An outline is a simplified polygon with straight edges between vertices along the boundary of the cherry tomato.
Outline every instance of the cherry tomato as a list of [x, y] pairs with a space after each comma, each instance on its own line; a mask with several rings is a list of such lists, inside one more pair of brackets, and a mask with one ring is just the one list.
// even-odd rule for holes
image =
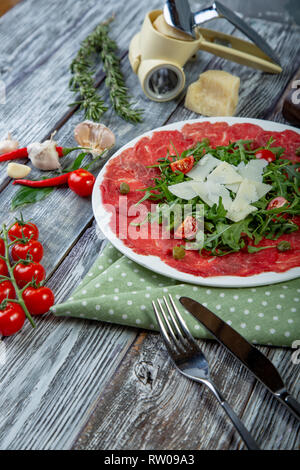
[[198, 224], [195, 218], [191, 216], [188, 216], [176, 230], [174, 236], [174, 238], [178, 238], [183, 239], [181, 238], [190, 239], [194, 239], [196, 236], [198, 228]]
[[87, 197], [92, 194], [93, 188], [95, 182], [95, 178], [93, 174], [92, 174], [86, 170], [82, 169], [78, 169], [69, 174], [68, 183], [70, 189], [77, 194], [82, 197]]
[[31, 255], [33, 261], [37, 263], [38, 263], [42, 260], [44, 251], [43, 247], [39, 241], [35, 240], [31, 240], [26, 243], [16, 243], [12, 248], [12, 252], [11, 252], [13, 260], [17, 261], [20, 259], [26, 260], [27, 256], [27, 254]]
[[0, 240], [0, 255], [3, 256], [5, 255], [5, 246], [4, 241], [1, 237]]
[[26, 316], [24, 311], [20, 305], [16, 303], [12, 303], [8, 302], [6, 306], [0, 312], [0, 334], [4, 336], [10, 336], [16, 333], [23, 327], [25, 320]]
[[16, 293], [13, 284], [9, 281], [4, 281], [0, 283], [0, 304], [6, 299], [15, 299], [16, 295]]
[[268, 210], [276, 209], [285, 206], [283, 205], [288, 205], [288, 201], [283, 197], [280, 196], [275, 198], [268, 204], [267, 209]]
[[30, 222], [26, 223], [16, 222], [11, 228], [8, 233], [10, 240], [13, 241], [17, 238], [23, 238], [23, 236], [29, 239], [34, 240], [38, 240], [39, 236], [39, 231], [36, 225]]
[[9, 275], [8, 274], [8, 269], [5, 261], [0, 258], [0, 275], [5, 276]]
[[193, 168], [194, 162], [194, 158], [192, 155], [183, 159], [172, 162], [171, 165], [170, 165], [173, 172], [178, 171], [179, 171], [185, 174], [189, 172]]
[[53, 293], [50, 288], [44, 287], [40, 287], [36, 288], [32, 287], [28, 287], [23, 293], [23, 298], [26, 305], [31, 315], [35, 316], [44, 314], [48, 312], [50, 308], [54, 305], [55, 298]]
[[46, 275], [44, 267], [40, 264], [35, 262], [31, 262], [33, 263], [27, 264], [18, 263], [14, 269], [14, 276], [16, 281], [19, 288], [25, 287], [26, 285], [34, 280], [38, 284], [44, 280]]
[[257, 159], [264, 159], [270, 163], [276, 160], [276, 155], [271, 151], [267, 149], [263, 149], [258, 151], [255, 153]]

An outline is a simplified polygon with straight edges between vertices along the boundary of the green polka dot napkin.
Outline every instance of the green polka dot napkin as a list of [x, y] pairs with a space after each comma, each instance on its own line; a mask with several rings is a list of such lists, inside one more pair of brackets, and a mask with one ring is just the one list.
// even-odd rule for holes
[[[108, 244], [100, 255], [88, 274], [78, 287], [69, 300], [52, 308], [53, 313], [58, 316], [71, 316], [120, 324], [154, 330], [158, 329], [152, 308], [151, 301], [170, 293], [177, 299], [181, 296], [189, 296], [206, 306], [238, 331], [251, 342], [259, 344], [283, 346], [291, 346], [294, 341], [300, 339], [300, 317], [299, 313], [300, 297], [300, 286], [299, 279], [280, 284], [254, 288], [209, 288], [180, 283], [174, 280], [159, 275], [134, 263], [115, 249], [112, 245]], [[210, 336], [198, 322], [180, 306], [191, 332], [198, 338], [210, 338]]]

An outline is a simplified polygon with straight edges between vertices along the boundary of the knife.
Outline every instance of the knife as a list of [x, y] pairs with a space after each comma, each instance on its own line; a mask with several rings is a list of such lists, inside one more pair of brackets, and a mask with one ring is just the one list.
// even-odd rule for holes
[[277, 370], [270, 360], [265, 356], [255, 347], [251, 344], [235, 330], [208, 309], [193, 299], [186, 297], [181, 297], [180, 302], [216, 339], [221, 344], [234, 356], [242, 362], [255, 376], [282, 404], [286, 406], [291, 413], [300, 421], [300, 405], [288, 392], [282, 379]]

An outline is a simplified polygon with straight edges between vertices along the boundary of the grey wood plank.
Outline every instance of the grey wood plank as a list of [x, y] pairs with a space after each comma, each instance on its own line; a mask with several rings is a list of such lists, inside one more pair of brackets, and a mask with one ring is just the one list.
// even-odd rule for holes
[[[248, 421], [255, 435], [259, 437], [264, 444], [263, 448], [269, 450], [288, 449], [299, 449], [300, 439], [299, 422], [274, 398], [271, 395], [260, 383], [256, 382], [255, 385], [243, 414], [244, 419]], [[300, 370], [300, 365], [293, 364], [292, 357], [293, 350], [288, 350], [281, 348], [272, 349], [263, 347], [263, 351], [278, 369], [288, 389], [297, 400], [300, 401], [300, 386], [299, 382]]]
[[[146, 450], [209, 450], [240, 449], [245, 447], [209, 391], [205, 387], [190, 381], [179, 374], [170, 363], [167, 352], [158, 335], [152, 334], [139, 337], [110, 383], [105, 389], [91, 417], [73, 445], [73, 449]], [[275, 400], [260, 386], [255, 386], [247, 413], [244, 409], [248, 397], [251, 393], [255, 380], [251, 374], [219, 346], [209, 341], [198, 341], [209, 361], [213, 378], [232, 406], [263, 449], [294, 449], [297, 441], [296, 423]], [[274, 351], [271, 355], [274, 362], [285, 377], [291, 373], [287, 351]], [[291, 383], [292, 392], [300, 387]], [[266, 352], [268, 348], [259, 348]]]
[[[124, 355], [136, 336], [135, 330], [90, 321], [71, 319], [60, 319], [49, 315], [37, 320], [37, 330], [33, 331], [28, 324], [21, 334], [4, 340], [7, 362], [0, 370], [1, 393], [3, 402], [0, 408], [0, 449], [67, 449], [84, 423], [92, 405], [104, 384], [109, 381]], [[98, 238], [94, 225], [87, 231], [58, 269], [48, 285], [55, 291], [57, 301], [64, 299], [79, 282], [97, 257], [103, 241]]]

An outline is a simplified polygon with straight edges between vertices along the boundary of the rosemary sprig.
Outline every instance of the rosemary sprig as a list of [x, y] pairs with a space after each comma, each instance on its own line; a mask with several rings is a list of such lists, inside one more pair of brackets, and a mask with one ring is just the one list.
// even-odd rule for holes
[[113, 17], [98, 25], [95, 29], [82, 43], [77, 55], [71, 64], [70, 68], [72, 75], [69, 85], [70, 90], [80, 94], [80, 99], [71, 105], [80, 104], [80, 109], [84, 110], [86, 118], [95, 121], [99, 121], [103, 115], [108, 109], [102, 97], [97, 93], [94, 79], [96, 58], [100, 56], [103, 62], [103, 66], [107, 76], [105, 83], [109, 90], [110, 99], [117, 114], [126, 121], [136, 123], [142, 121], [142, 110], [138, 109], [133, 109], [130, 100], [123, 75], [120, 68], [120, 61], [116, 54], [117, 46], [116, 42], [109, 37], [109, 25], [114, 19]]
[[129, 100], [128, 91], [126, 87], [124, 78], [120, 68], [120, 61], [115, 52], [117, 49], [117, 43], [108, 36], [108, 25], [104, 25], [104, 33], [102, 37], [102, 44], [101, 57], [103, 62], [103, 66], [106, 73], [106, 78], [105, 83], [109, 90], [110, 99], [117, 114], [125, 120], [135, 123], [141, 122], [143, 110], [139, 109], [134, 109], [132, 108]]

